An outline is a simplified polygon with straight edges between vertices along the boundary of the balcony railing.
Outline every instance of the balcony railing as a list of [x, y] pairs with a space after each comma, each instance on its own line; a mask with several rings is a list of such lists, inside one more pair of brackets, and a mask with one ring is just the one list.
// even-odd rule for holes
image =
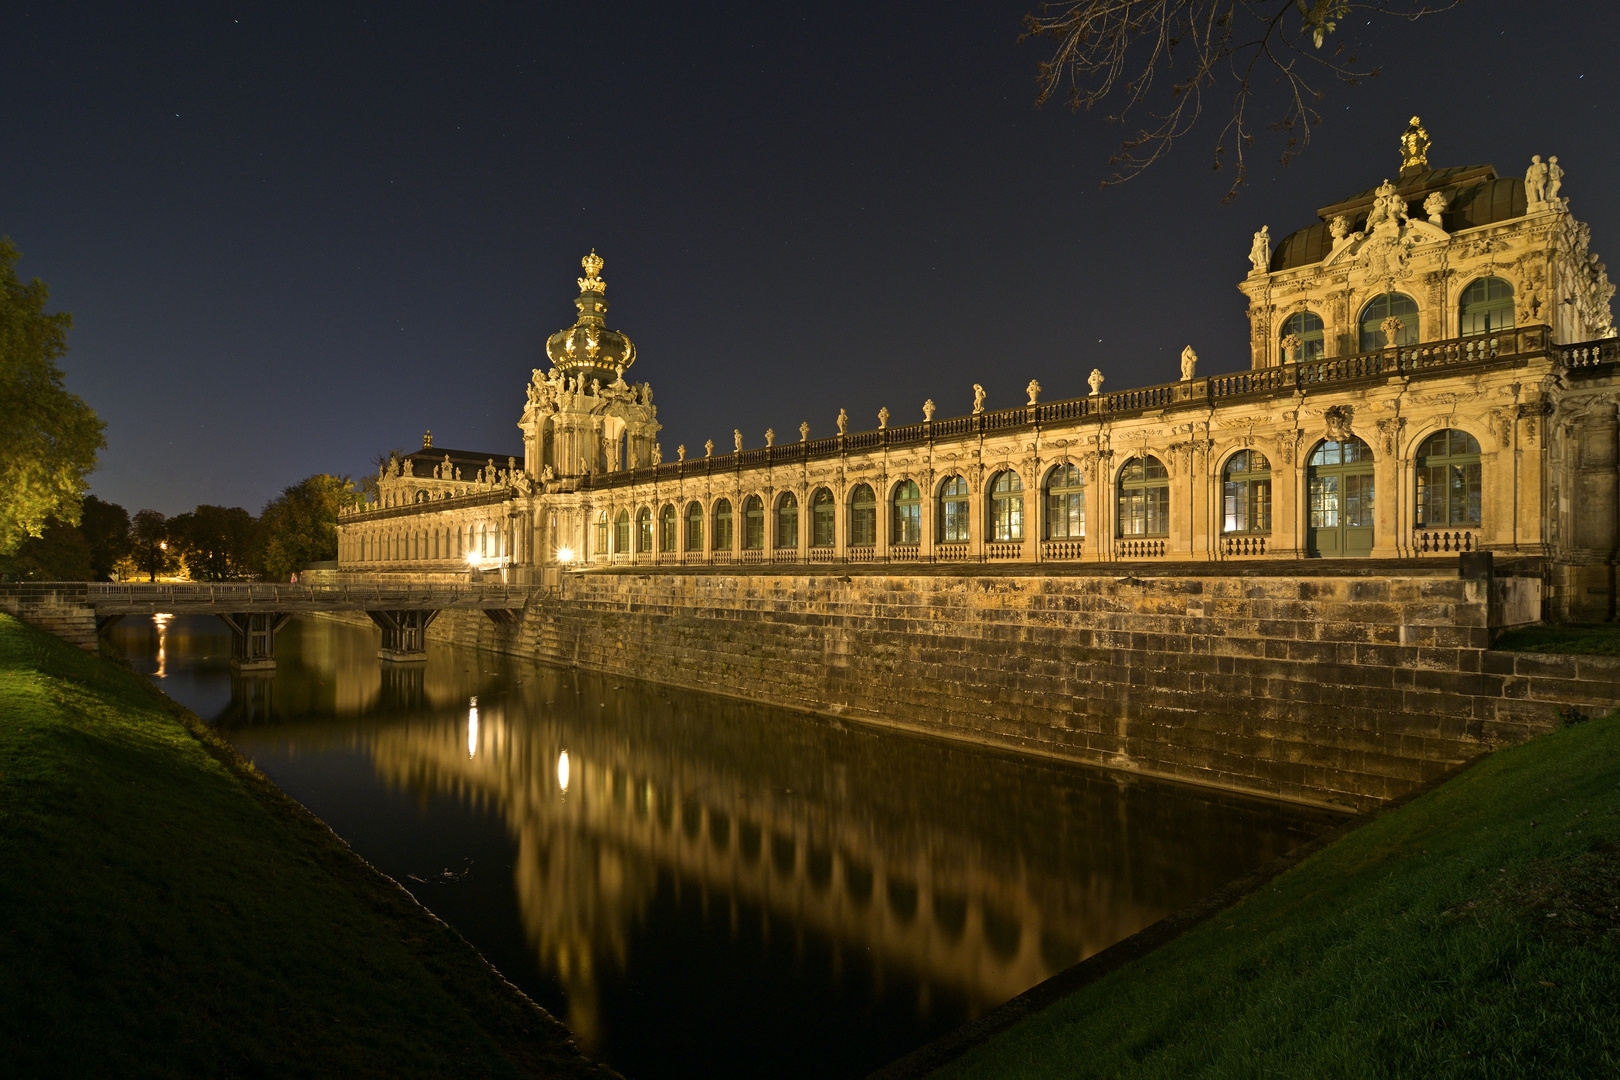
[[969, 557], [970, 547], [969, 543], [946, 543], [934, 545], [934, 558], [938, 561], [963, 561]]
[[1115, 558], [1122, 560], [1161, 558], [1165, 555], [1166, 545], [1164, 539], [1147, 539], [1125, 538], [1115, 542]]
[[1412, 539], [1412, 551], [1418, 555], [1434, 555], [1453, 554], [1476, 550], [1476, 539], [1473, 531], [1465, 529], [1419, 529], [1414, 531]]
[[1083, 538], [1071, 539], [1048, 540], [1042, 542], [1042, 557], [1044, 561], [1074, 561], [1082, 559], [1084, 555], [1085, 542]]
[[1253, 556], [1266, 554], [1269, 540], [1269, 536], [1261, 534], [1231, 534], [1221, 537], [1221, 551], [1224, 557], [1232, 557]]
[[985, 556], [987, 560], [996, 561], [1008, 561], [1021, 559], [1023, 552], [1023, 542], [993, 542], [985, 545]]

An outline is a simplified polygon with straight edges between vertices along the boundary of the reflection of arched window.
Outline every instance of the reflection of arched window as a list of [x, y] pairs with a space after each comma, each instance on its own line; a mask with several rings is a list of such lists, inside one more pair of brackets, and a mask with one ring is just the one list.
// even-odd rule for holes
[[940, 490], [940, 522], [939, 543], [967, 543], [969, 539], [969, 492], [965, 480], [959, 476], [952, 476], [943, 483]]
[[1015, 471], [1008, 470], [995, 475], [990, 490], [990, 541], [995, 542], [1018, 542], [1023, 540], [1023, 500], [1021, 479]]
[[622, 509], [618, 512], [615, 522], [614, 553], [627, 553], [630, 549], [631, 536], [630, 529], [630, 518], [627, 510]]
[[1462, 336], [1494, 332], [1515, 327], [1513, 288], [1507, 281], [1494, 277], [1476, 279], [1464, 290], [1460, 298], [1459, 329]]
[[700, 503], [693, 501], [686, 507], [686, 522], [685, 551], [690, 552], [701, 552], [703, 548], [703, 510]]
[[[1363, 310], [1360, 322], [1360, 352], [1369, 352], [1395, 345], [1417, 344], [1419, 327], [1417, 304], [1411, 297], [1397, 293], [1386, 293], [1375, 297]], [[1389, 343], [1382, 327], [1383, 321], [1392, 316], [1401, 319], [1402, 328], [1397, 341]]]
[[671, 504], [666, 504], [659, 512], [658, 548], [659, 552], [672, 552], [676, 551], [677, 515], [675, 507]]
[[832, 548], [835, 543], [835, 528], [836, 506], [835, 498], [830, 490], [824, 487], [816, 490], [812, 496], [812, 519], [811, 546], [817, 548]]
[[904, 546], [920, 544], [920, 531], [921, 500], [919, 487], [913, 480], [905, 480], [895, 486], [893, 498], [893, 515], [891, 543]]
[[751, 495], [746, 498], [743, 507], [744, 528], [743, 545], [746, 550], [763, 550], [765, 537], [763, 501], [757, 496]]
[[781, 549], [791, 549], [798, 547], [798, 505], [795, 495], [791, 492], [785, 492], [778, 499], [776, 513], [775, 547]]
[[[1289, 316], [1283, 323], [1280, 331], [1279, 342], [1295, 334], [1302, 340], [1302, 347], [1297, 358], [1300, 362], [1321, 359], [1324, 354], [1324, 331], [1322, 319], [1311, 311], [1302, 311]], [[1282, 359], [1289, 361], [1296, 359], [1285, 354]]]
[[1261, 453], [1254, 451], [1239, 451], [1228, 460], [1223, 472], [1223, 531], [1227, 533], [1269, 533], [1271, 529], [1271, 475], [1268, 461]]
[[1077, 539], [1085, 537], [1085, 476], [1078, 467], [1066, 463], [1052, 469], [1047, 478], [1047, 509], [1046, 534], [1048, 539]]
[[869, 485], [863, 483], [857, 485], [850, 494], [850, 516], [849, 545], [856, 547], [868, 547], [876, 544], [876, 504], [875, 493]]
[[1149, 456], [1133, 458], [1124, 466], [1119, 475], [1118, 508], [1119, 531], [1121, 536], [1167, 536], [1169, 531], [1169, 490], [1167, 470], [1157, 458]]
[[1420, 527], [1440, 527], [1481, 524], [1481, 480], [1480, 443], [1472, 436], [1460, 430], [1443, 430], [1432, 435], [1421, 444], [1416, 454], [1416, 524]]
[[728, 499], [721, 498], [715, 502], [714, 513], [713, 546], [714, 551], [731, 551], [734, 545], [733, 520], [732, 507]]

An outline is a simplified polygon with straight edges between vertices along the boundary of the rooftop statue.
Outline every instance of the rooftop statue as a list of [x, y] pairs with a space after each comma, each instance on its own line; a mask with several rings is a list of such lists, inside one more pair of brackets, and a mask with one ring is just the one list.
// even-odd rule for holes
[[1270, 242], [1268, 226], [1263, 226], [1260, 230], [1254, 234], [1251, 249], [1249, 256], [1253, 268], [1252, 272], [1258, 274], [1267, 272], [1270, 264]]
[[1193, 379], [1198, 358], [1193, 348], [1189, 345], [1182, 350], [1181, 357], [1181, 376], [1183, 381], [1189, 381]]

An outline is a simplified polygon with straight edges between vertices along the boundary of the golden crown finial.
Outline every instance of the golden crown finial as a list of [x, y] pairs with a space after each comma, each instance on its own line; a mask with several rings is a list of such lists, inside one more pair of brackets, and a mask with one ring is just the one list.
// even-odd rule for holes
[[1402, 160], [1401, 171], [1404, 173], [1410, 170], [1420, 171], [1428, 168], [1427, 152], [1430, 146], [1430, 139], [1418, 116], [1412, 116], [1408, 127], [1401, 137]]
[[596, 254], [593, 248], [590, 254], [582, 259], [582, 265], [586, 272], [586, 277], [578, 279], [578, 284], [582, 292], [586, 291], [605, 292], [605, 282], [599, 277], [599, 273], [604, 265], [604, 260]]

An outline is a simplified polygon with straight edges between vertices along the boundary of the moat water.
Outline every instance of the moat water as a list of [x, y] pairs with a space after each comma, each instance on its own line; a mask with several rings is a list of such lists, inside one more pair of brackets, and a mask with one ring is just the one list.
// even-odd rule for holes
[[380, 663], [376, 630], [298, 617], [278, 635], [279, 666], [272, 675], [232, 675], [226, 630], [209, 616], [125, 620], [111, 632], [115, 648], [172, 696], [217, 725], [241, 753], [481, 950], [512, 982], [571, 1026], [584, 1050], [636, 1080], [695, 1077], [860, 1077], [1311, 838], [1338, 820], [1323, 812], [852, 726], [732, 700], [433, 645], [425, 666]]

